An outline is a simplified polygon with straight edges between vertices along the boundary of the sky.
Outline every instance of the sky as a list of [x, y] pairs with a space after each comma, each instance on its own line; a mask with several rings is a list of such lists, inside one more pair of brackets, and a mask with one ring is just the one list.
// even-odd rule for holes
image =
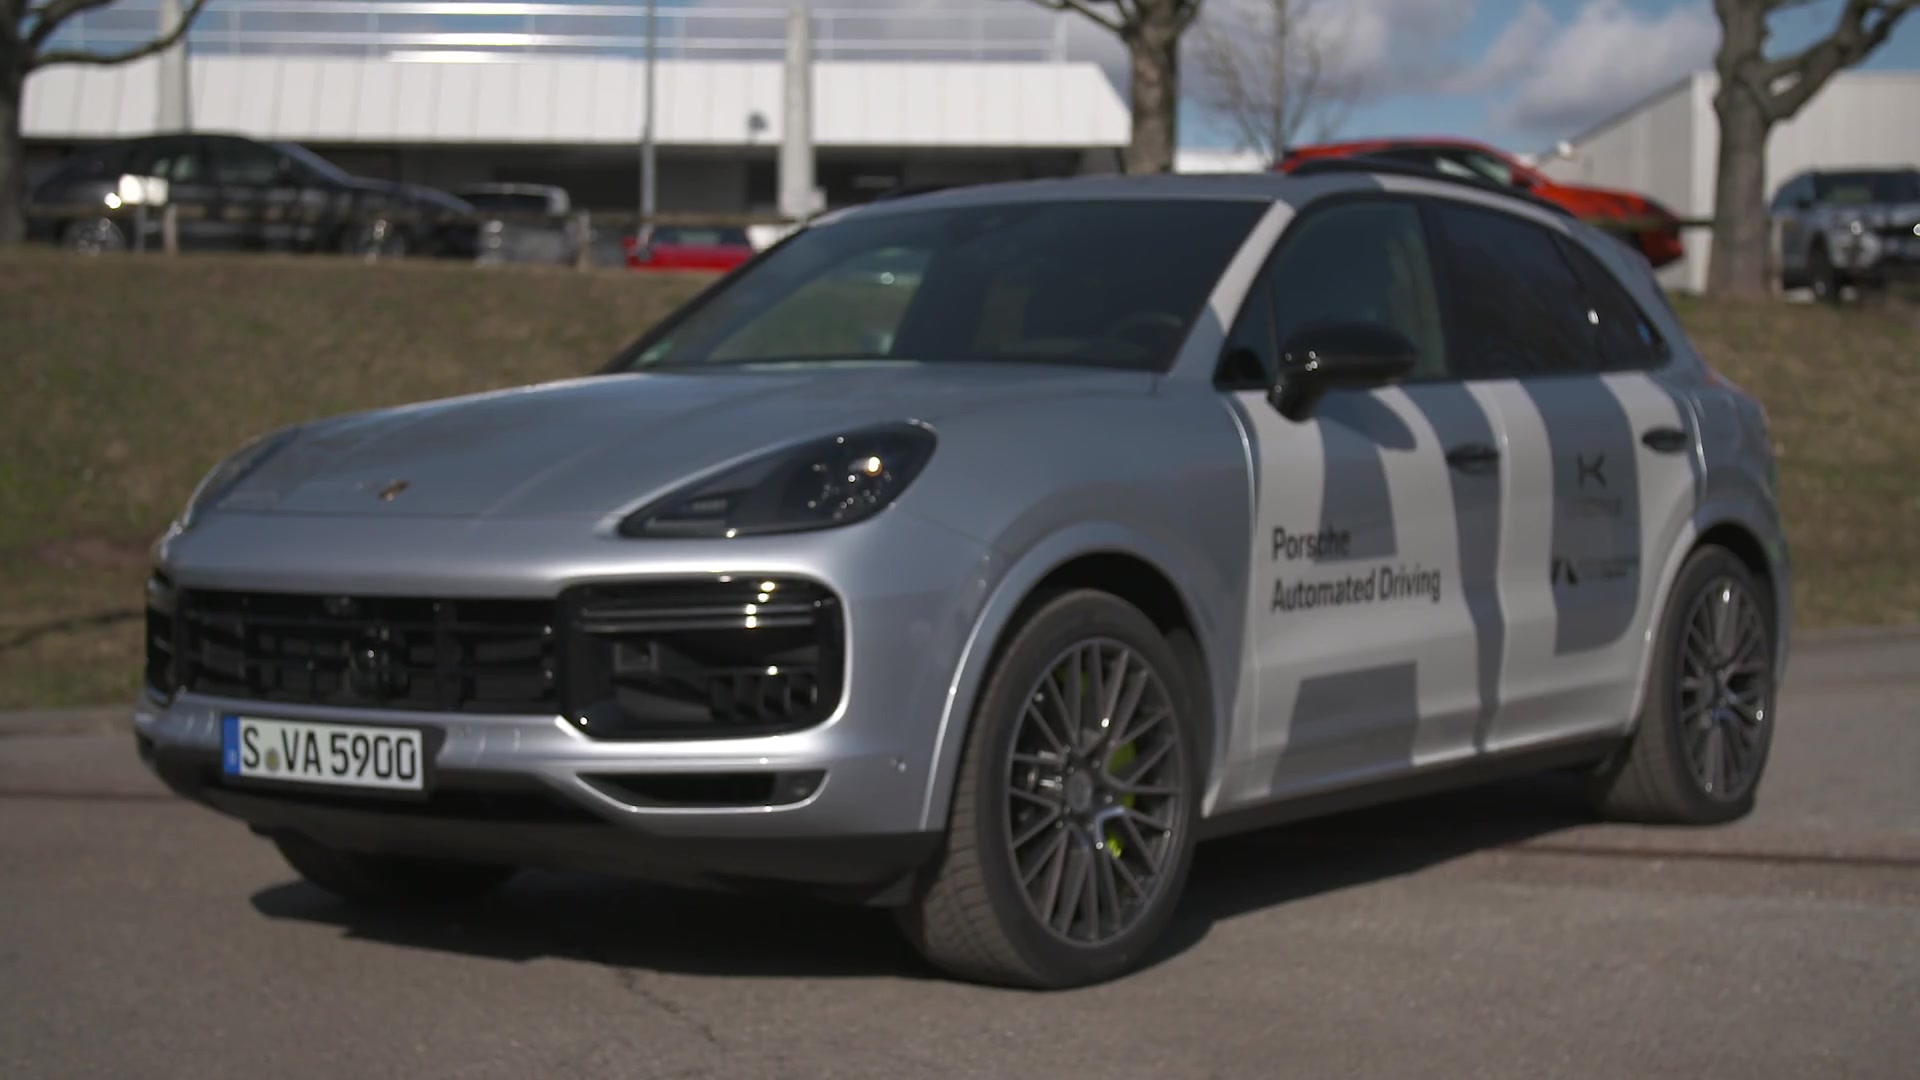
[[[1720, 35], [1710, 0], [1325, 0], [1330, 39], [1347, 58], [1362, 95], [1341, 124], [1339, 135], [1450, 134], [1485, 139], [1521, 152], [1540, 150], [1602, 122], [1690, 72], [1709, 69]], [[1805, 46], [1832, 26], [1842, 0], [1825, 0], [1775, 16], [1771, 51], [1777, 54]], [[1865, 68], [1920, 69], [1920, 14], [1901, 25]], [[1183, 116], [1183, 144], [1196, 145], [1232, 144], [1225, 126], [1191, 103]], [[1208, 0], [1217, 5], [1260, 0]]]

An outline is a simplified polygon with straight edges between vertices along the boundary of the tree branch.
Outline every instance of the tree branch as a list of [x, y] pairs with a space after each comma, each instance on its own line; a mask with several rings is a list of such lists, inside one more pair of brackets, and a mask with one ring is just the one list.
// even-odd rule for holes
[[[30, 48], [26, 66], [28, 71], [59, 64], [113, 65], [139, 59], [165, 50], [173, 45], [185, 35], [208, 0], [190, 0], [179, 21], [171, 30], [142, 45], [115, 53], [95, 53], [79, 50], [57, 50], [35, 54]], [[81, 5], [90, 0], [75, 0]]]
[[[1763, 103], [1770, 118], [1777, 122], [1794, 116], [1834, 74], [1859, 62], [1885, 43], [1900, 18], [1920, 7], [1920, 0], [1848, 0], [1832, 33], [1797, 54], [1756, 65], [1751, 77], [1766, 87]], [[1779, 90], [1772, 89], [1781, 78], [1792, 78], [1791, 84]]]
[[[1040, 5], [1058, 11], [1070, 11], [1080, 14], [1116, 34], [1123, 34], [1129, 25], [1122, 7], [1122, 19], [1117, 20], [1091, 6], [1088, 0], [1033, 0]], [[1116, 1], [1116, 7], [1121, 7]]]
[[116, 0], [53, 0], [48, 3], [30, 9], [24, 13], [35, 17], [35, 22], [25, 38], [31, 50], [37, 50], [68, 20], [86, 11], [107, 6]]

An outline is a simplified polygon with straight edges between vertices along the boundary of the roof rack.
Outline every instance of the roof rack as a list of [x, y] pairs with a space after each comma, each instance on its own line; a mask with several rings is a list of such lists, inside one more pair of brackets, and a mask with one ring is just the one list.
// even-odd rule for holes
[[1392, 174], [1455, 184], [1516, 199], [1564, 217], [1574, 217], [1573, 212], [1563, 206], [1516, 188], [1477, 177], [1466, 177], [1410, 162], [1367, 155], [1310, 159], [1294, 166], [1289, 173], [1293, 176], [1356, 173]]

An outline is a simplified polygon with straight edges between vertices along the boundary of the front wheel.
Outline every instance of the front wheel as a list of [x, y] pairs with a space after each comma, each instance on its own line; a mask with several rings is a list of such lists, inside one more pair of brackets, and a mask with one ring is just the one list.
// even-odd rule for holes
[[1768, 589], [1732, 552], [1709, 545], [1693, 553], [1680, 572], [1662, 619], [1643, 714], [1628, 745], [1595, 775], [1595, 803], [1603, 814], [1617, 819], [1657, 823], [1712, 824], [1738, 819], [1751, 811], [1768, 756], [1775, 719], [1774, 606]]
[[514, 868], [348, 851], [323, 845], [300, 835], [277, 836], [273, 841], [288, 864], [308, 882], [349, 901], [382, 904], [424, 903], [455, 901], [480, 896], [501, 884], [514, 874]]
[[950, 975], [993, 984], [1054, 989], [1103, 981], [1131, 970], [1162, 933], [1182, 893], [1191, 860], [1200, 776], [1196, 710], [1178, 659], [1162, 633], [1140, 611], [1106, 593], [1083, 590], [1062, 594], [1043, 605], [1020, 627], [989, 675], [964, 747], [944, 851], [916, 902], [901, 913], [903, 928], [925, 957]]

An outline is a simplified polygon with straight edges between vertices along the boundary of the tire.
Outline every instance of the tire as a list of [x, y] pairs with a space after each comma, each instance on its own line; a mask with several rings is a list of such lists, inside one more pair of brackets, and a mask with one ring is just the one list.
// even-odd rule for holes
[[[1767, 760], [1774, 721], [1776, 632], [1772, 591], [1727, 549], [1709, 545], [1696, 550], [1682, 567], [1662, 618], [1649, 677], [1647, 703], [1629, 743], [1595, 774], [1592, 796], [1597, 810], [1611, 819], [1649, 823], [1705, 825], [1733, 821], [1751, 812]], [[1730, 617], [1726, 624], [1715, 620], [1723, 611]]]
[[328, 847], [299, 835], [276, 836], [273, 841], [287, 863], [306, 881], [349, 901], [385, 905], [449, 902], [478, 897], [500, 885], [514, 874], [514, 868], [353, 852]]
[[381, 258], [403, 258], [408, 250], [407, 237], [401, 229], [384, 219], [376, 219], [360, 225], [350, 226], [343, 231], [340, 244], [341, 253], [371, 260]]
[[128, 246], [126, 234], [119, 224], [108, 218], [103, 217], [71, 222], [62, 229], [60, 235], [61, 246], [68, 250], [91, 255], [116, 253], [125, 251]]
[[1839, 305], [1842, 301], [1844, 284], [1824, 244], [1816, 243], [1811, 249], [1808, 257], [1807, 284], [1817, 302]]
[[[1176, 653], [1154, 624], [1135, 608], [1106, 593], [1078, 589], [1050, 598], [1030, 614], [996, 659], [972, 720], [962, 753], [945, 844], [913, 903], [899, 912], [903, 930], [926, 959], [948, 975], [984, 984], [1058, 990], [1104, 981], [1135, 968], [1164, 931], [1180, 899], [1191, 862], [1202, 774], [1195, 701]], [[1078, 682], [1081, 700], [1103, 705], [1087, 713], [1086, 746], [1078, 756], [1058, 752], [1069, 724], [1067, 688]], [[1031, 872], [1033, 896], [1018, 872], [1022, 861]], [[1111, 714], [1112, 729], [1094, 718]]]

